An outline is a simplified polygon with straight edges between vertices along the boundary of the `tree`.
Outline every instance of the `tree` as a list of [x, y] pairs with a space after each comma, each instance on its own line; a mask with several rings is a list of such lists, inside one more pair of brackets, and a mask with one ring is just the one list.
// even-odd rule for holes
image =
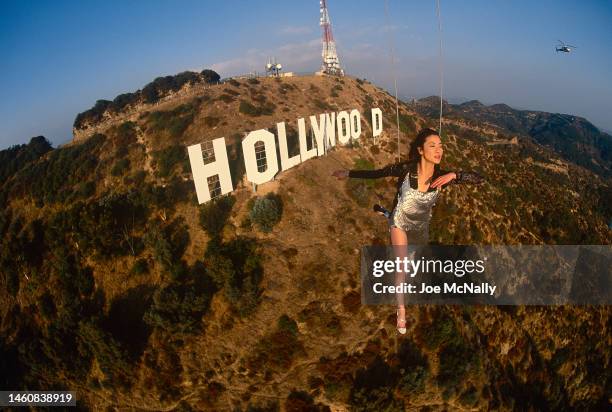
[[188, 281], [183, 283], [172, 283], [165, 287], [157, 290], [153, 296], [153, 303], [144, 316], [144, 322], [172, 334], [191, 334], [200, 332], [202, 327], [202, 317], [208, 309], [212, 295], [216, 289], [205, 272], [202, 263], [198, 261], [189, 269]]
[[204, 69], [201, 73], [203, 79], [206, 83], [213, 84], [217, 83], [220, 79], [220, 75], [214, 71], [209, 69]]
[[218, 236], [222, 231], [226, 223], [235, 202], [235, 197], [230, 195], [215, 199], [203, 205], [200, 209], [199, 218], [200, 224], [207, 233], [212, 236]]
[[253, 239], [239, 237], [227, 243], [221, 243], [220, 239], [214, 238], [209, 241], [205, 254], [206, 272], [218, 288], [223, 290], [226, 297], [232, 304], [239, 314], [243, 316], [251, 312], [259, 302], [261, 291], [259, 285], [263, 275], [263, 269], [260, 256], [257, 251], [257, 242]]
[[270, 193], [262, 198], [260, 197], [256, 198], [250, 211], [249, 216], [252, 222], [258, 225], [263, 232], [270, 232], [273, 226], [277, 224], [281, 220], [282, 212], [282, 202], [281, 197], [273, 193]]

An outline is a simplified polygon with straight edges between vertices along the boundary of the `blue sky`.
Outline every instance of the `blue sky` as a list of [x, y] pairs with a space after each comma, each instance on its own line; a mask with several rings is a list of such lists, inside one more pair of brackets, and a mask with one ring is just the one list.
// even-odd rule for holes
[[[320, 34], [318, 0], [284, 2], [248, 1], [27, 1], [3, 0], [0, 22], [0, 149], [29, 141], [31, 136], [44, 135], [55, 145], [71, 140], [71, 127], [76, 114], [91, 107], [97, 99], [112, 99], [118, 94], [139, 89], [156, 77], [186, 70], [216, 69], [222, 77], [263, 69], [267, 56], [276, 56], [288, 71], [311, 72], [318, 69], [320, 58]], [[612, 52], [612, 1], [567, 1], [441, 0], [445, 78], [445, 97], [452, 99], [478, 99], [486, 103], [507, 103], [513, 107], [575, 114], [585, 117], [601, 128], [612, 130]], [[390, 91], [393, 83], [389, 52], [391, 43], [395, 44], [396, 69], [400, 97], [438, 94], [438, 35], [434, 0], [389, 0], [389, 21], [385, 14], [384, 1], [346, 0], [329, 0], [329, 8], [340, 59], [349, 74], [366, 78]], [[576, 53], [565, 54], [553, 52], [557, 38], [578, 46]]]

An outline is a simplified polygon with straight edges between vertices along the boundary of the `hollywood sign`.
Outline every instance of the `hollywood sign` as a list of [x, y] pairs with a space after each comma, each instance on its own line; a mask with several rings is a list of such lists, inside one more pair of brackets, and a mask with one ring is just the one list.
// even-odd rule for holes
[[[312, 148], [308, 149], [307, 140], [306, 123], [304, 118], [297, 118], [299, 147], [299, 153], [289, 157], [285, 123], [281, 122], [276, 125], [277, 131], [276, 140], [274, 134], [265, 129], [251, 131], [242, 142], [243, 157], [247, 180], [254, 184], [262, 184], [272, 180], [279, 171], [279, 159], [280, 161], [280, 171], [285, 171], [311, 158], [325, 155], [328, 150], [337, 144], [344, 145], [348, 144], [351, 140], [359, 139], [361, 134], [361, 115], [357, 109], [352, 110], [320, 114], [317, 119], [316, 115], [309, 116], [310, 126], [314, 140]], [[225, 142], [225, 137], [212, 140], [212, 148], [213, 156], [207, 156], [207, 159], [214, 157], [214, 161], [205, 162], [200, 143], [188, 147], [188, 153], [198, 201], [199, 205], [212, 200], [208, 182], [209, 178], [218, 178], [221, 195], [234, 191]], [[371, 112], [373, 139], [382, 133], [382, 111], [378, 108], [373, 108]], [[260, 171], [257, 164], [256, 144], [265, 155], [267, 166], [264, 170]], [[277, 158], [277, 139], [278, 144], [280, 159]]]

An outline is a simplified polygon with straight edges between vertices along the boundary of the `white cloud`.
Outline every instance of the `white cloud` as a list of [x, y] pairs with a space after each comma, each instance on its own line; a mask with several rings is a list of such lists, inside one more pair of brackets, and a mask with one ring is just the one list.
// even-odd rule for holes
[[320, 39], [313, 39], [302, 42], [287, 43], [271, 50], [251, 49], [247, 50], [243, 56], [211, 64], [210, 68], [216, 71], [223, 77], [244, 74], [254, 71], [259, 72], [263, 72], [268, 58], [274, 58], [283, 65], [285, 71], [304, 72], [313, 72], [319, 69], [320, 59], [321, 43]]
[[388, 25], [383, 25], [377, 30], [382, 33], [395, 32], [409, 29], [409, 25], [395, 25], [392, 24]]
[[312, 33], [312, 27], [310, 26], [285, 26], [287, 27], [283, 27], [280, 31], [280, 34], [289, 35], [304, 35]]
[[[367, 37], [375, 35], [387, 35], [390, 33], [395, 33], [411, 29], [408, 25], [402, 25], [386, 24], [384, 25], [365, 25], [354, 27], [347, 28], [343, 32], [345, 36], [352, 38], [363, 37]], [[411, 37], [413, 35], [408, 35]]]

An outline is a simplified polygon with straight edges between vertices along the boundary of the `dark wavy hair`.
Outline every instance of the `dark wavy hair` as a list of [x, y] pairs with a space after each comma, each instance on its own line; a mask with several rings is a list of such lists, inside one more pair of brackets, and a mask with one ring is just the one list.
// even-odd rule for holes
[[417, 135], [415, 139], [410, 146], [408, 157], [409, 160], [420, 160], [420, 153], [418, 152], [418, 148], [423, 148], [425, 142], [428, 137], [434, 135], [439, 135], [437, 131], [433, 129], [429, 128], [425, 128], [420, 131]]

